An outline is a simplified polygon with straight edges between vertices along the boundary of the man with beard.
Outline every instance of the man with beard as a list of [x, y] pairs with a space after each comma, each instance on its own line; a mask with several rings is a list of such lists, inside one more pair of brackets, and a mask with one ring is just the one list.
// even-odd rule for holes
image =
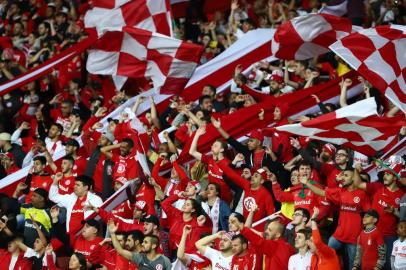
[[[117, 178], [122, 176], [129, 180], [136, 178], [138, 176], [137, 169], [136, 159], [134, 154], [132, 154], [134, 143], [132, 139], [128, 138], [124, 138], [120, 143], [103, 147], [101, 148], [101, 152], [107, 157], [105, 158], [114, 162], [113, 173], [113, 179]], [[119, 154], [111, 151], [115, 149], [119, 149]]]
[[62, 134], [63, 130], [63, 126], [58, 123], [52, 123], [49, 129], [47, 134], [45, 130], [46, 130], [44, 122], [40, 119], [38, 122], [38, 132], [41, 139], [41, 140], [45, 142], [46, 149], [47, 149], [51, 156], [63, 150], [63, 147], [61, 139]]
[[255, 269], [256, 265], [256, 261], [259, 259], [257, 255], [249, 250], [248, 247], [248, 241], [243, 235], [239, 234], [232, 237], [232, 252], [234, 255], [232, 259], [231, 266], [230, 270], [234, 270], [243, 269], [251, 270]]
[[[139, 253], [142, 252], [142, 247], [141, 243], [143, 242], [144, 237], [141, 231], [137, 230], [128, 233], [125, 241], [124, 243], [124, 239], [120, 239], [124, 236], [120, 234], [116, 234], [116, 237], [121, 247], [125, 246], [124, 247], [126, 251], [127, 250], [131, 252], [135, 252]], [[136, 270], [139, 268], [134, 264], [129, 262], [128, 260], [117, 253], [116, 256], [116, 261], [115, 270]]]
[[145, 237], [142, 243], [142, 247], [143, 253], [129, 251], [122, 248], [118, 242], [117, 238], [115, 233], [116, 233], [118, 226], [117, 227], [111, 219], [108, 223], [108, 229], [111, 235], [112, 242], [114, 247], [120, 255], [133, 263], [137, 265], [139, 270], [146, 270], [155, 269], [166, 270], [170, 270], [172, 267], [170, 260], [166, 257], [162, 255], [157, 253], [157, 249], [159, 246], [159, 241], [158, 237], [151, 235]]
[[371, 207], [378, 212], [379, 218], [377, 225], [378, 230], [383, 234], [387, 251], [386, 254], [386, 260], [385, 265], [388, 270], [390, 267], [390, 258], [394, 241], [397, 239], [397, 224], [398, 220], [397, 211], [400, 205], [400, 201], [405, 191], [400, 187], [400, 183], [396, 180], [400, 180], [400, 174], [404, 160], [399, 156], [391, 156], [389, 159], [390, 162], [383, 175], [383, 183], [378, 181], [370, 183], [362, 182], [359, 173], [361, 169], [360, 165], [355, 172], [354, 184], [359, 188], [366, 191], [368, 195], [372, 198], [372, 203]]
[[309, 182], [307, 178], [300, 178], [301, 183], [307, 186], [311, 191], [320, 196], [326, 197], [328, 201], [340, 207], [338, 225], [336, 230], [329, 240], [328, 245], [337, 251], [345, 246], [348, 256], [348, 261], [347, 265], [348, 269], [352, 269], [353, 261], [355, 256], [357, 239], [362, 229], [361, 224], [361, 211], [367, 211], [370, 207], [370, 203], [369, 198], [365, 191], [358, 189], [354, 182], [354, 171], [347, 169], [342, 172], [338, 177], [341, 187], [333, 188], [328, 187], [324, 190]]
[[285, 226], [277, 219], [272, 220], [265, 226], [264, 237], [259, 236], [257, 233], [247, 227], [241, 228], [240, 232], [257, 250], [261, 250], [266, 257], [265, 261], [266, 269], [287, 269], [288, 265], [289, 257], [295, 254], [295, 250], [283, 237]]
[[30, 203], [34, 191], [38, 188], [44, 188], [48, 193], [53, 181], [50, 175], [45, 171], [46, 163], [46, 158], [43, 156], [36, 156], [33, 160], [33, 165], [30, 171], [25, 180], [27, 187], [23, 192], [23, 193], [27, 194], [25, 200], [26, 203]]
[[[231, 242], [232, 237], [235, 233], [228, 233], [221, 231], [215, 234], [207, 236], [197, 241], [195, 245], [199, 252], [206, 257], [211, 261], [212, 270], [231, 270], [231, 263], [233, 256]], [[209, 244], [217, 240], [220, 239], [219, 246], [219, 250], [210, 247]]]

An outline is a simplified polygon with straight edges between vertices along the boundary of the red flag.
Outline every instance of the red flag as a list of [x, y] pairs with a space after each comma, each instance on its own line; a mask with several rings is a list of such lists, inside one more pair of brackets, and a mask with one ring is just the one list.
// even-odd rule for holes
[[272, 50], [275, 56], [281, 59], [291, 59], [302, 60], [309, 59], [315, 56], [325, 53], [329, 51], [328, 47], [339, 39], [349, 35], [353, 30], [353, 28], [350, 20], [346, 18], [342, 18], [327, 14], [311, 14], [300, 16], [284, 23], [277, 28], [272, 45]]
[[365, 29], [357, 33], [352, 34], [333, 44], [329, 47], [346, 62], [356, 70], [374, 86], [379, 90], [399, 108], [406, 113], [406, 26], [394, 25], [388, 26], [379, 26], [375, 28]]
[[161, 93], [168, 94], [180, 93], [187, 83], [198, 63], [203, 50], [201, 46], [181, 41], [170, 37], [144, 30], [126, 26], [111, 32], [107, 32], [95, 45], [89, 53], [87, 64], [87, 70], [92, 74], [115, 75], [128, 77], [149, 79], [153, 81], [155, 87], [159, 89]]
[[287, 132], [294, 134], [345, 146], [353, 149], [366, 155], [374, 156], [376, 152], [382, 150], [388, 146], [397, 142], [397, 136], [402, 126], [406, 125], [406, 121], [400, 118], [378, 117], [376, 109], [376, 103], [374, 98], [370, 98], [358, 102], [335, 111], [301, 123], [276, 127], [276, 130]]

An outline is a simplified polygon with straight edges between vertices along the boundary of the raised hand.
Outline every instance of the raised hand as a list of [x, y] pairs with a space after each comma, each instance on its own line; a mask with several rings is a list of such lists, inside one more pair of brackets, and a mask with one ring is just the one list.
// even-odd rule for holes
[[191, 225], [185, 225], [183, 228], [183, 235], [189, 235], [191, 233], [192, 227]]
[[111, 218], [110, 220], [108, 220], [107, 226], [110, 233], [112, 234], [116, 233], [118, 229], [118, 224], [117, 226]]
[[213, 117], [211, 117], [211, 121], [214, 127], [217, 129], [221, 128], [221, 123], [220, 119], [218, 120], [217, 120]]
[[204, 225], [206, 221], [206, 217], [204, 215], [201, 215], [197, 218], [197, 222], [200, 227], [204, 226]]

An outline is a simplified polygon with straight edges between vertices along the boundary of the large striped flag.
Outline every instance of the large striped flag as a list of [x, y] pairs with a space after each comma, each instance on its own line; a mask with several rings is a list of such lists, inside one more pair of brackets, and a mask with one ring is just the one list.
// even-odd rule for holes
[[89, 52], [87, 63], [87, 69], [91, 74], [114, 75], [152, 80], [154, 87], [164, 94], [173, 94], [181, 92], [191, 77], [200, 59], [203, 49], [201, 46], [179, 40], [156, 33], [132, 27], [126, 26], [115, 30], [107, 32], [100, 38]]
[[100, 35], [109, 29], [126, 26], [131, 26], [163, 34], [168, 36], [172, 36], [172, 28], [170, 8], [169, 0], [115, 0], [109, 1], [101, 0], [93, 1], [93, 8], [86, 13], [85, 18], [85, 26], [89, 28], [96, 27]]
[[362, 30], [357, 33], [354, 33], [338, 41], [329, 47], [335, 52], [335, 53], [357, 71], [374, 86], [384, 94], [390, 100], [404, 112], [406, 113], [406, 26], [400, 25], [391, 25], [389, 26], [380, 26]]
[[294, 18], [291, 20], [284, 23], [277, 28], [272, 45], [272, 51], [275, 56], [281, 59], [290, 59], [303, 60], [311, 58], [329, 51], [328, 47], [338, 40], [348, 35], [352, 32], [358, 30], [358, 26], [353, 28], [350, 19], [337, 17], [329, 14], [317, 14], [313, 13]]
[[397, 142], [397, 136], [402, 126], [406, 125], [405, 119], [396, 117], [391, 118], [387, 117], [378, 117], [377, 112], [375, 98], [370, 98], [358, 102], [335, 111], [304, 122], [276, 127], [276, 130], [283, 131], [296, 135], [303, 136], [336, 144], [346, 146], [366, 155], [373, 156], [379, 151], [384, 149], [390, 145]]

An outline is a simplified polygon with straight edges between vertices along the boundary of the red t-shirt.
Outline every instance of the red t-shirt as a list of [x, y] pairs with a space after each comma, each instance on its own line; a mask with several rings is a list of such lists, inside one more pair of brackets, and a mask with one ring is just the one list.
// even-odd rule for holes
[[82, 198], [77, 198], [77, 199], [72, 209], [70, 220], [69, 229], [70, 232], [74, 233], [78, 231], [82, 226], [81, 221], [84, 220], [84, 208], [87, 197], [87, 195]]
[[73, 175], [77, 176], [79, 175], [83, 175], [86, 169], [87, 165], [87, 161], [86, 157], [82, 156], [78, 156], [75, 160], [74, 165], [72, 169], [72, 171]]
[[362, 229], [361, 226], [361, 211], [367, 211], [370, 207], [370, 202], [366, 192], [360, 189], [356, 189], [352, 191], [349, 191], [345, 188], [326, 188], [326, 197], [327, 199], [340, 207], [339, 217], [337, 229], [333, 235], [336, 239], [345, 243], [356, 244], [359, 235]]
[[339, 186], [339, 182], [336, 181], [337, 176], [342, 172], [342, 171], [335, 166], [335, 165], [327, 163], [322, 163], [321, 168], [320, 168], [322, 173], [326, 176], [326, 181], [325, 185], [330, 188], [335, 188]]
[[84, 239], [82, 235], [80, 235], [75, 242], [73, 247], [75, 252], [81, 253], [82, 254], [88, 259], [91, 254], [99, 247], [99, 243], [104, 239], [100, 237], [96, 237], [95, 239], [89, 241]]
[[400, 188], [396, 192], [392, 192], [386, 188], [383, 184], [378, 182], [372, 183], [367, 183], [367, 188], [366, 192], [372, 196], [372, 207], [378, 212], [379, 216], [379, 221], [377, 225], [378, 229], [385, 236], [397, 236], [397, 217], [391, 213], [385, 212], [385, 207], [391, 206], [395, 208], [399, 208], [400, 204], [400, 200], [405, 192]]
[[59, 182], [59, 186], [58, 184], [59, 190], [59, 194], [63, 195], [70, 194], [74, 191], [75, 180], [75, 176], [71, 175], [72, 176], [63, 176], [63, 177]]
[[275, 154], [278, 151], [279, 145], [283, 145], [282, 151], [279, 157], [280, 161], [284, 163], [285, 163], [292, 159], [293, 157], [292, 151], [292, 147], [290, 143], [290, 139], [288, 134], [287, 133], [275, 131], [272, 137], [271, 136], [272, 144], [272, 150]]
[[30, 203], [31, 201], [33, 191], [38, 188], [42, 188], [49, 192], [50, 186], [52, 185], [53, 181], [50, 175], [34, 175], [33, 173], [31, 180], [30, 190], [25, 199], [26, 203]]
[[257, 255], [254, 253], [248, 252], [247, 254], [242, 256], [238, 256], [234, 255], [232, 259], [231, 268], [231, 270], [240, 270], [242, 269], [253, 270], [255, 269], [256, 261], [260, 259], [261, 258], [257, 258]]
[[155, 198], [155, 189], [151, 186], [144, 183], [143, 183], [139, 190], [137, 192], [135, 198], [136, 196], [136, 201], [144, 201], [146, 204], [148, 208], [147, 211], [147, 215], [154, 215], [156, 214], [154, 206]]
[[114, 208], [111, 212], [114, 215], [121, 217], [125, 219], [132, 219], [133, 217], [133, 209], [131, 208], [129, 200], [127, 200], [125, 201]]
[[376, 264], [379, 257], [378, 252], [378, 246], [385, 244], [383, 236], [381, 232], [376, 228], [369, 232], [362, 231], [358, 239], [358, 243], [361, 247], [361, 254], [362, 262], [361, 260], [362, 270], [374, 270]]
[[138, 176], [136, 160], [134, 155], [130, 154], [124, 157], [116, 153], [113, 153], [112, 161], [116, 164], [114, 164], [113, 173], [113, 179], [115, 179], [119, 177], [124, 177], [129, 180], [132, 179], [136, 178]]
[[227, 202], [227, 203], [231, 203], [232, 199], [231, 189], [228, 186], [224, 181], [223, 178], [223, 172], [219, 167], [212, 157], [210, 157], [207, 155], [202, 155], [201, 163], [202, 162], [206, 164], [207, 164], [208, 170], [208, 179], [209, 183], [216, 183], [220, 185], [220, 198]]

